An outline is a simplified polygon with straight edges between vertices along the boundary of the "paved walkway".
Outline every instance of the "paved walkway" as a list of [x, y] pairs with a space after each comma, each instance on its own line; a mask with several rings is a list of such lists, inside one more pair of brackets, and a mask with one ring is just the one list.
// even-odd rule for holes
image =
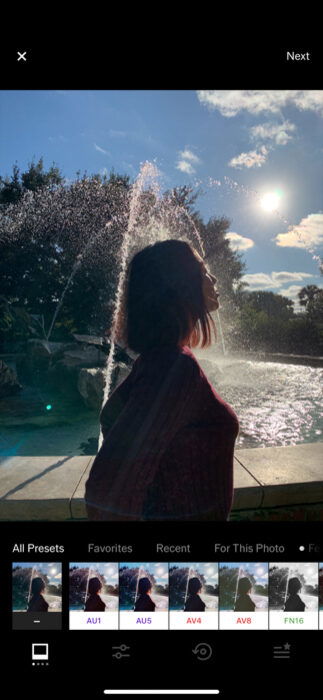
[[[0, 459], [0, 520], [62, 520], [86, 518], [84, 499], [84, 488], [94, 456], [44, 456], [30, 457], [18, 456]], [[302, 504], [323, 503], [323, 443], [312, 443], [295, 446], [246, 449], [235, 450], [234, 494], [233, 510], [256, 509]]]

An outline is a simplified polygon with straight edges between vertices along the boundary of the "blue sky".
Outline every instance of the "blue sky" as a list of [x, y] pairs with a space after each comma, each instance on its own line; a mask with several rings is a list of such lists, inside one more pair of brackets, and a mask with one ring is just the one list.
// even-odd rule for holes
[[284, 91], [204, 91], [170, 90], [68, 91], [64, 90], [18, 91], [0, 91], [0, 127], [1, 175], [10, 175], [15, 160], [23, 172], [31, 160], [43, 156], [46, 169], [55, 161], [67, 180], [74, 180], [77, 170], [110, 174], [111, 169], [135, 179], [141, 163], [147, 160], [155, 163], [160, 172], [161, 191], [176, 186], [190, 184], [203, 189], [204, 194], [197, 199], [196, 206], [206, 222], [211, 216], [227, 216], [231, 221], [229, 236], [231, 246], [242, 252], [247, 266], [245, 278], [251, 289], [261, 289], [282, 294], [296, 301], [298, 291], [308, 283], [323, 287], [317, 256], [323, 257], [323, 215], [322, 192], [323, 158], [323, 91], [288, 90]]
[[264, 585], [264, 584], [268, 583], [268, 564], [261, 562], [257, 563], [253, 562], [235, 562], [231, 563], [225, 562], [220, 564], [220, 577], [221, 575], [221, 568], [223, 567], [235, 569], [238, 567], [241, 568], [240, 576], [244, 576], [246, 572], [254, 575], [256, 583]]
[[143, 576], [145, 571], [149, 573], [154, 575], [156, 583], [162, 585], [166, 585], [168, 582], [168, 574], [169, 576], [168, 567], [168, 563], [163, 562], [161, 563], [152, 562], [148, 563], [144, 562], [130, 562], [125, 563], [120, 563], [120, 569], [124, 567], [131, 569], [139, 568], [137, 570], [141, 570], [140, 575]]
[[170, 564], [170, 567], [174, 567], [183, 568], [188, 567], [194, 574], [194, 571], [204, 575], [206, 584], [216, 585], [218, 581], [218, 563], [211, 562], [209, 563], [202, 562], [190, 563], [177, 562]]
[[50, 584], [54, 584], [57, 585], [61, 583], [62, 573], [61, 574], [62, 565], [56, 562], [52, 563], [43, 562], [39, 563], [29, 562], [25, 563], [21, 562], [17, 562], [12, 564], [12, 568], [18, 567], [23, 568], [31, 568], [35, 570], [33, 577], [39, 573], [45, 573], [47, 576]]
[[78, 562], [74, 563], [70, 563], [70, 569], [74, 567], [81, 568], [89, 569], [91, 576], [94, 576], [96, 571], [100, 573], [103, 576], [105, 576], [107, 582], [115, 583], [114, 579], [118, 579], [118, 563], [112, 562], [106, 563], [84, 562]]

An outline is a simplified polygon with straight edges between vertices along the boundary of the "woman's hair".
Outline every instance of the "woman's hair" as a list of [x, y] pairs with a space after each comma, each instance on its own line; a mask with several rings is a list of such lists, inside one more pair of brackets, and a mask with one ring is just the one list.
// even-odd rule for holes
[[288, 593], [289, 595], [293, 595], [297, 594], [302, 587], [302, 585], [300, 581], [297, 577], [293, 577], [295, 578], [291, 578], [288, 583]]
[[40, 577], [36, 577], [32, 579], [31, 590], [32, 595], [39, 595], [45, 588], [45, 584], [44, 580]]
[[97, 577], [93, 577], [89, 580], [88, 591], [89, 595], [91, 595], [95, 594], [102, 588], [102, 584], [99, 578]]
[[138, 591], [139, 595], [144, 594], [145, 594], [152, 588], [152, 584], [148, 577], [144, 577], [139, 580]]
[[198, 593], [198, 591], [202, 588], [202, 584], [199, 578], [195, 577], [193, 578], [191, 578], [188, 583], [188, 591], [189, 595], [193, 595]]
[[238, 594], [241, 595], [245, 594], [252, 588], [252, 584], [249, 578], [247, 577], [243, 577], [239, 579], [238, 588]]
[[211, 328], [216, 336], [215, 324], [207, 308], [203, 292], [203, 281], [201, 263], [188, 242], [177, 240], [166, 240], [148, 246], [135, 255], [129, 265], [125, 292], [123, 317], [118, 325], [124, 340], [129, 348], [136, 352], [140, 353], [160, 345], [176, 345], [186, 340], [193, 348], [201, 342], [201, 348], [210, 345], [212, 337]]

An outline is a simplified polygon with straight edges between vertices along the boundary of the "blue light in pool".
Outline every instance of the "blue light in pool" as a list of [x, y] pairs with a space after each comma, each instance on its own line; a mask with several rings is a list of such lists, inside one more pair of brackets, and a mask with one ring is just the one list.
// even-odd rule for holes
[[47, 404], [49, 405], [46, 405], [46, 410], [50, 411], [52, 409], [52, 405], [51, 404]]

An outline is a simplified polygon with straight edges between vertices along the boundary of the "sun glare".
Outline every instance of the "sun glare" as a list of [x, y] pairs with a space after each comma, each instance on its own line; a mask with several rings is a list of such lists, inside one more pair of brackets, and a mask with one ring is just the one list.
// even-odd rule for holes
[[280, 195], [276, 192], [266, 193], [261, 199], [260, 202], [262, 209], [268, 212], [272, 212], [276, 210], [278, 206], [280, 199]]

